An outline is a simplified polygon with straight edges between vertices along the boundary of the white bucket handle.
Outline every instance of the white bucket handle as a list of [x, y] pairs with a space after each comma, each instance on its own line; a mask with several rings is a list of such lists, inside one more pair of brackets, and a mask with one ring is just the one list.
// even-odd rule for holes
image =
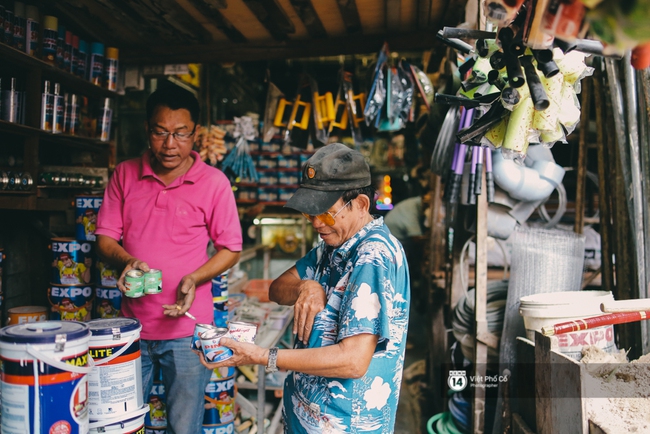
[[41, 361], [61, 370], [82, 374], [87, 374], [91, 372], [93, 366], [75, 366], [52, 358], [38, 350], [37, 348], [27, 344], [26, 349], [27, 353], [34, 357], [39, 361]]
[[[99, 361], [96, 361], [89, 356], [89, 360], [93, 360], [92, 364], [93, 366], [105, 364], [115, 359], [121, 355], [132, 345], [136, 338], [136, 334], [133, 334], [121, 349], [116, 352], [110, 356]], [[139, 337], [139, 334], [137, 334], [137, 337]]]
[[121, 415], [113, 418], [109, 418], [89, 423], [89, 429], [91, 429], [103, 427], [130, 419], [140, 416], [148, 412], [150, 408], [148, 404], [144, 404], [140, 409], [136, 410], [131, 413]]

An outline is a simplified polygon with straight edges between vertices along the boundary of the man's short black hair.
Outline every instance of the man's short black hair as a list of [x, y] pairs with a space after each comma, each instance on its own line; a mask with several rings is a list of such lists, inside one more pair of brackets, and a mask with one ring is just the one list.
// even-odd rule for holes
[[356, 198], [362, 194], [366, 195], [370, 200], [370, 205], [369, 212], [373, 212], [376, 208], [375, 198], [376, 188], [372, 185], [364, 187], [345, 191], [341, 197], [344, 203], [346, 203]]
[[192, 121], [197, 125], [199, 121], [200, 110], [199, 103], [195, 96], [190, 92], [176, 85], [166, 85], [160, 87], [147, 98], [146, 109], [147, 121], [150, 121], [156, 107], [160, 106], [167, 107], [172, 110], [185, 109], [189, 111]]

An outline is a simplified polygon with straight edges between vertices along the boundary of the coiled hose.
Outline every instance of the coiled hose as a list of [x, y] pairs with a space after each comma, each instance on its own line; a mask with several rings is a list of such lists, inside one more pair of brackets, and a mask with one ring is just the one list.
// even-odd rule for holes
[[439, 413], [430, 418], [427, 423], [427, 429], [429, 434], [465, 434], [459, 430], [454, 423], [453, 419], [450, 412], [442, 412], [444, 413]]

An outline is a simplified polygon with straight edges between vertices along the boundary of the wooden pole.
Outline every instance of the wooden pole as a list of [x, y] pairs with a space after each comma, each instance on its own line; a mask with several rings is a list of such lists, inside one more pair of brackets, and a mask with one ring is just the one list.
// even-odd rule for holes
[[577, 164], [576, 197], [575, 212], [574, 233], [583, 234], [584, 223], [585, 195], [587, 164], [587, 138], [590, 115], [591, 101], [590, 103], [591, 85], [591, 78], [582, 81], [581, 109], [579, 137], [578, 159]]

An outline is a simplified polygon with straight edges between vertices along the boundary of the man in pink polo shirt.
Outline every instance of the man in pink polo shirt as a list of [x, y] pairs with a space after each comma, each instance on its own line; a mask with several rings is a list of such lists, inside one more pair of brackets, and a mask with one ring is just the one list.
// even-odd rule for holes
[[[192, 148], [200, 110], [198, 102], [192, 94], [176, 86], [158, 88], [147, 100], [147, 132], [150, 147], [142, 157], [126, 161], [118, 165], [107, 186], [97, 222], [97, 246], [100, 257], [122, 271], [117, 286], [124, 293], [124, 276], [131, 269], [162, 270], [163, 292], [138, 298], [123, 298], [122, 309], [124, 316], [137, 318], [142, 322], [141, 343], [143, 386], [143, 398], [146, 403], [153, 383], [153, 373], [158, 366], [162, 369], [167, 398], [168, 418], [167, 434], [195, 434], [202, 431], [204, 392], [211, 373], [203, 368], [189, 347], [196, 323], [213, 323], [211, 279], [229, 269], [238, 261], [242, 245], [241, 228], [234, 198], [228, 178], [220, 171], [204, 163]], [[207, 249], [210, 239], [218, 252], [209, 259]], [[196, 322], [186, 316], [186, 311], [195, 316]]]

